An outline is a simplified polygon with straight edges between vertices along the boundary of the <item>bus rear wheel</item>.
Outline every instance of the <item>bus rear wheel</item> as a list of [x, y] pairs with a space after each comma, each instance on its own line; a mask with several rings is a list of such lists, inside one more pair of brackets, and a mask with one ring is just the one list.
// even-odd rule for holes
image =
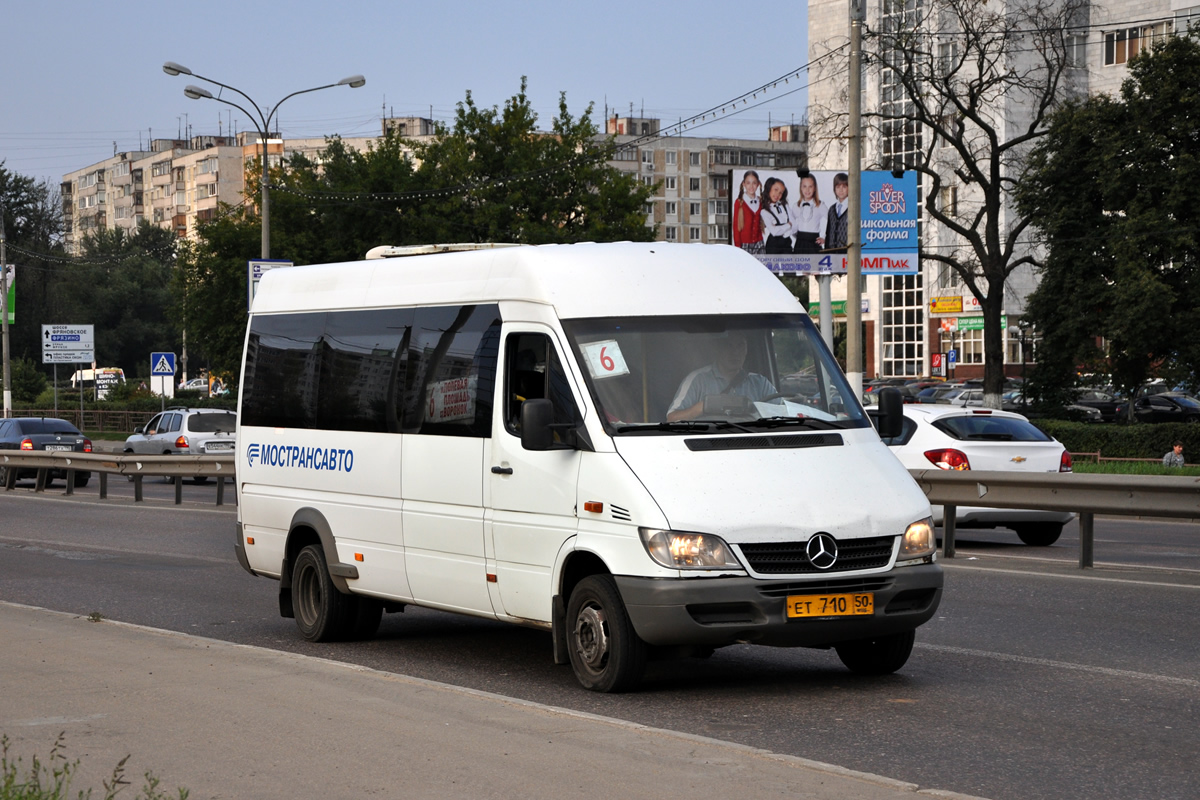
[[356, 598], [340, 593], [330, 578], [323, 550], [319, 545], [309, 545], [304, 548], [296, 558], [292, 575], [292, 599], [296, 623], [301, 633], [306, 639], [316, 642], [330, 642], [348, 638], [354, 634], [357, 608]]

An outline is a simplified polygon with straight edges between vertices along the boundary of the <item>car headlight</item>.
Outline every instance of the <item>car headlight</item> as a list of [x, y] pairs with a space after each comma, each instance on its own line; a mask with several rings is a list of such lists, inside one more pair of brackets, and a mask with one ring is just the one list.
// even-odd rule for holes
[[927, 518], [913, 523], [908, 526], [901, 541], [899, 552], [897, 557], [898, 561], [924, 558], [935, 554], [937, 545], [932, 518]]
[[657, 529], [639, 528], [641, 539], [648, 553], [656, 563], [671, 569], [711, 569], [730, 568], [741, 569], [740, 563], [736, 560], [727, 544], [719, 537], [710, 534], [688, 533]]

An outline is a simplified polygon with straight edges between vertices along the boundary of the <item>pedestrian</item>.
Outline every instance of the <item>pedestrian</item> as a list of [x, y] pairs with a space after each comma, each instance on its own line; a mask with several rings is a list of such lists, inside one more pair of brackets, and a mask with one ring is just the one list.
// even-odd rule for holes
[[1177, 440], [1174, 443], [1172, 450], [1164, 455], [1162, 462], [1164, 467], [1180, 467], [1184, 466], [1183, 445], [1182, 441]]

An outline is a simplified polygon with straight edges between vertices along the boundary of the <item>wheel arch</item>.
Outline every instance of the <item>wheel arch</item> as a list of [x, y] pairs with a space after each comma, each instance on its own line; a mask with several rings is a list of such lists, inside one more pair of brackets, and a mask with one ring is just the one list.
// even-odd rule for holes
[[336, 543], [331, 526], [319, 510], [306, 506], [296, 511], [291, 520], [284, 555], [284, 562], [281, 568], [281, 592], [286, 589], [290, 591], [291, 583], [291, 566], [302, 549], [313, 544], [319, 544], [323, 550], [333, 584], [342, 594], [351, 594], [347, 581], [348, 578], [357, 578], [357, 569], [351, 565], [344, 565], [340, 563], [336, 547]]
[[551, 623], [554, 660], [555, 664], [569, 664], [566, 612], [566, 605], [571, 594], [579, 583], [587, 577], [598, 574], [611, 575], [611, 571], [601, 557], [594, 552], [574, 549], [574, 539], [565, 542], [558, 558], [559, 566], [558, 570], [557, 589], [552, 599], [552, 616]]

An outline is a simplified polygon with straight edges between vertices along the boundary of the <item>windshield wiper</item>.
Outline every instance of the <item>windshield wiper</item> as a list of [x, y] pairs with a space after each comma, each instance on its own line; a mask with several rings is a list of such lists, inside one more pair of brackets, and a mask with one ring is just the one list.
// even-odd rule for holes
[[793, 427], [810, 427], [826, 429], [841, 429], [843, 426], [837, 422], [805, 416], [773, 416], [747, 421], [741, 424], [748, 426], [770, 428]]
[[617, 426], [616, 433], [623, 433], [641, 431], [658, 431], [689, 432], [706, 431], [712, 429], [713, 423], [693, 420], [679, 420], [681, 421], [650, 423]]

